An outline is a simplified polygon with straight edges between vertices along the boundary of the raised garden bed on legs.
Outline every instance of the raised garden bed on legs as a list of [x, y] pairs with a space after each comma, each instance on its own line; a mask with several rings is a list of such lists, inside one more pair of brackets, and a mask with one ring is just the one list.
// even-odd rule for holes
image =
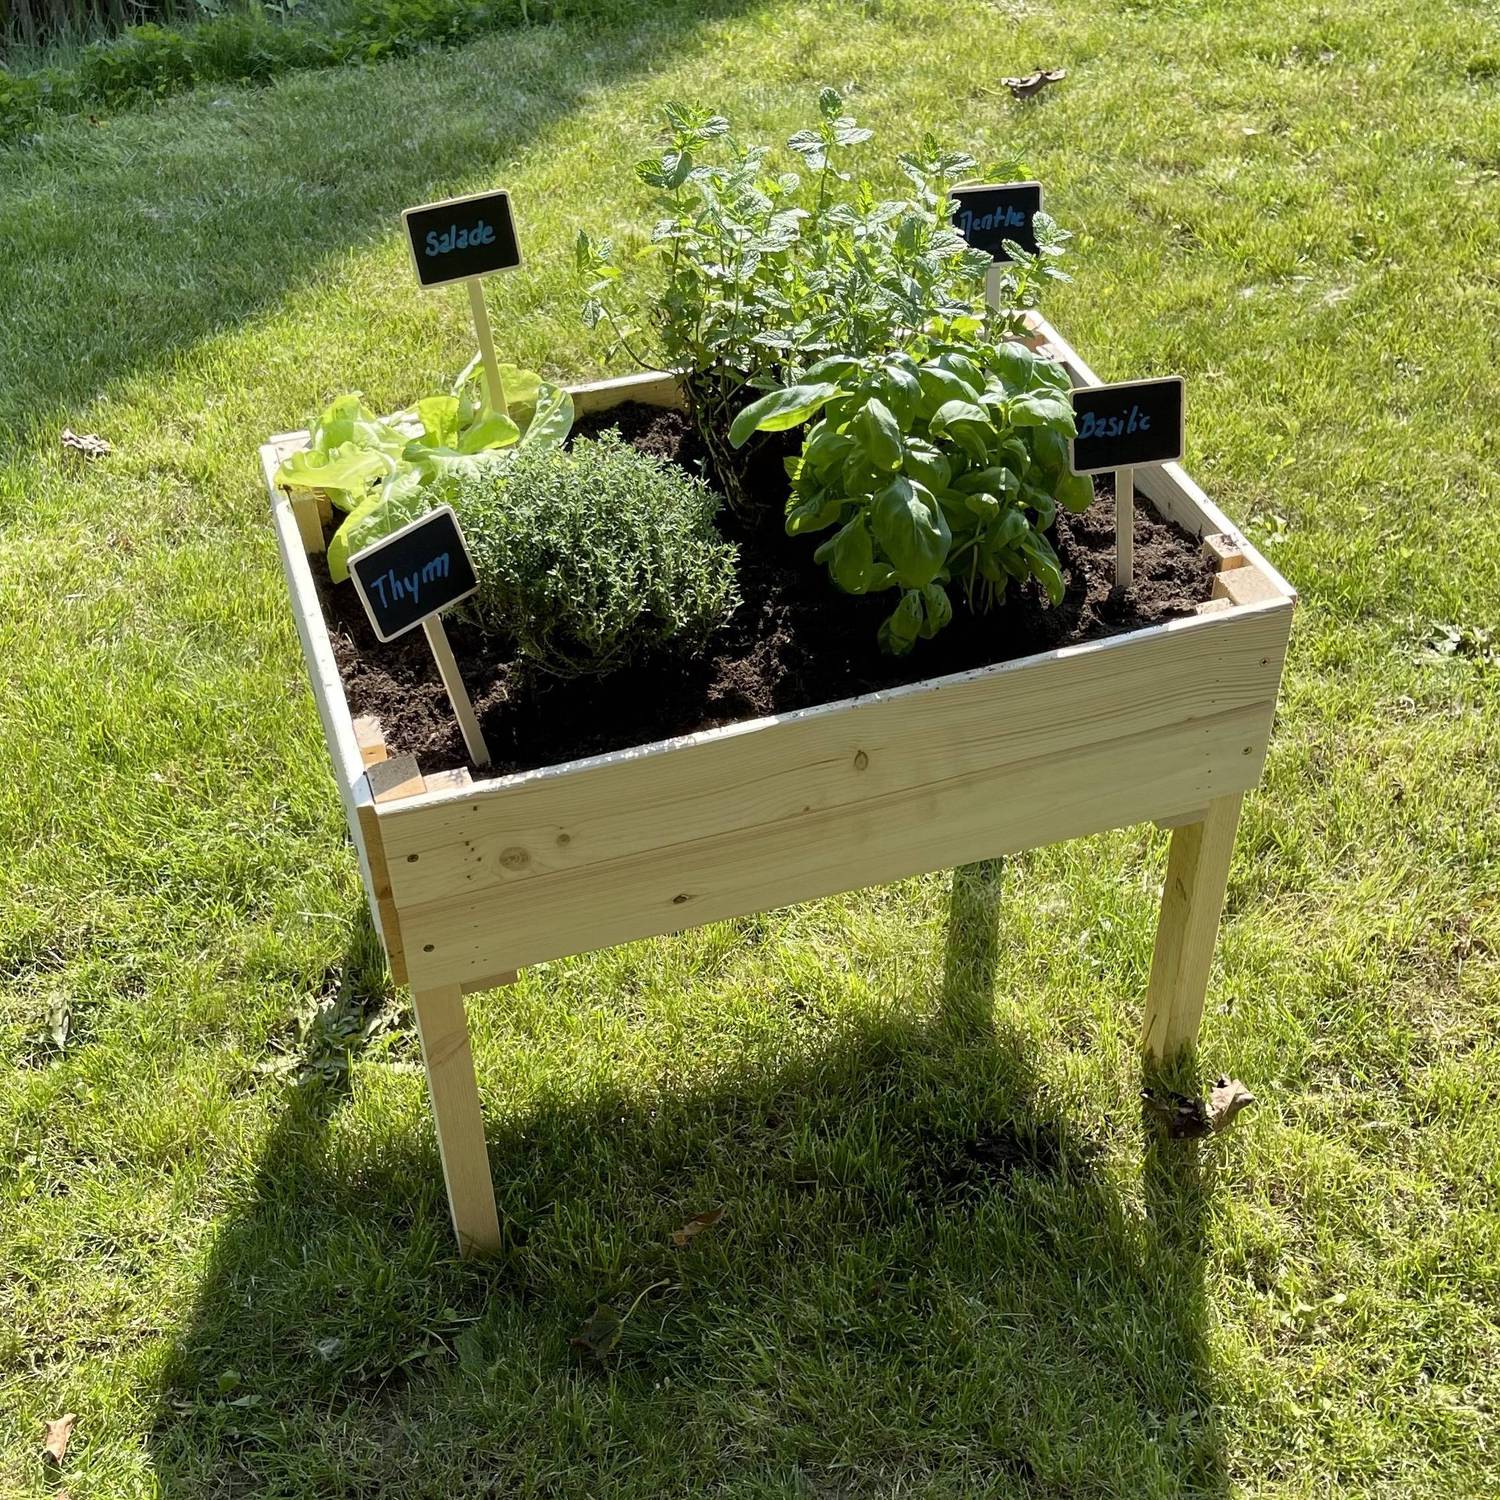
[[[463, 770], [425, 776], [412, 756], [389, 757], [376, 723], [351, 718], [307, 554], [323, 546], [316, 502], [290, 501], [270, 484], [276, 465], [306, 434], [284, 434], [261, 450], [298, 631], [374, 919], [396, 980], [412, 986], [454, 1226], [465, 1251], [497, 1246], [499, 1234], [462, 996], [505, 984], [530, 964], [1150, 820], [1174, 830], [1142, 1028], [1145, 1052], [1164, 1059], [1196, 1041], [1242, 797], [1261, 777], [1291, 622], [1294, 593], [1177, 464], [1137, 471], [1136, 487], [1161, 513], [1201, 539], [1219, 567], [1213, 597], [1192, 617], [968, 672], [518, 774], [476, 780]], [[628, 401], [675, 405], [673, 380], [643, 375], [574, 388], [580, 415]], [[1080, 385], [1098, 381], [1047, 324], [1037, 330]]]

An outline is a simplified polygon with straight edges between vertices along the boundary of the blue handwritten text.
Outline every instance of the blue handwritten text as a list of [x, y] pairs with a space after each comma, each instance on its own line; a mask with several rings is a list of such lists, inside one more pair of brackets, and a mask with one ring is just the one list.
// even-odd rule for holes
[[960, 208], [955, 215], [955, 225], [965, 237], [977, 232], [1024, 228], [1028, 222], [1026, 213], [1014, 206], [1003, 205], [988, 213], [977, 215], [970, 209]]
[[423, 586], [447, 577], [449, 573], [450, 556], [445, 552], [430, 560], [420, 568], [399, 576], [392, 568], [368, 581], [366, 588], [373, 591], [382, 610], [409, 598], [414, 604], [419, 603]]
[[1091, 411], [1084, 412], [1078, 425], [1077, 434], [1079, 439], [1118, 437], [1150, 430], [1151, 416], [1140, 411], [1138, 406], [1132, 405], [1128, 413], [1121, 411], [1115, 415], [1097, 416]]
[[481, 218], [470, 228], [461, 228], [454, 224], [441, 234], [435, 230], [429, 231], [426, 236], [425, 256], [433, 257], [464, 249], [492, 244], [496, 237], [494, 228]]

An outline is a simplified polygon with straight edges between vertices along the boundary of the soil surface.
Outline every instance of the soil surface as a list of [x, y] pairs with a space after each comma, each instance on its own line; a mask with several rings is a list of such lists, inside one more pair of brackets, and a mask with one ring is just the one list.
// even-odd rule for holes
[[[1053, 540], [1068, 584], [1064, 602], [1053, 609], [1035, 583], [1009, 589], [1005, 605], [986, 615], [970, 615], [956, 597], [954, 621], [903, 659], [883, 654], [877, 646], [877, 626], [896, 601], [894, 591], [859, 598], [840, 594], [814, 559], [815, 539], [786, 537], [779, 523], [785, 480], [780, 451], [766, 452], [758, 485], [773, 502], [767, 521], [752, 527], [725, 512], [720, 527], [739, 546], [742, 604], [702, 654], [687, 658], [662, 656], [599, 680], [561, 681], [528, 668], [499, 643], [484, 640], [453, 614], [444, 621], [493, 757], [492, 775], [524, 770], [991, 664], [1157, 624], [1189, 613], [1210, 595], [1214, 571], [1193, 539], [1136, 496], [1134, 587], [1121, 594], [1113, 591], [1113, 495], [1108, 476], [1099, 476], [1094, 506], [1080, 516], [1059, 512]], [[376, 640], [352, 586], [330, 584], [322, 556], [310, 558], [352, 712], [379, 716], [390, 754], [413, 753], [424, 773], [471, 764], [421, 630], [384, 645]], [[576, 430], [589, 435], [614, 426], [637, 447], [699, 470], [702, 453], [686, 417], [632, 403], [580, 421]]]

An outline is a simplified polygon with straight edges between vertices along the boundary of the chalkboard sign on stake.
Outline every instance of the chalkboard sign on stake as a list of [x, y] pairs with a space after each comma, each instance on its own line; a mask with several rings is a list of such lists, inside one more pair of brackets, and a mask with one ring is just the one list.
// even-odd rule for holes
[[500, 190], [450, 199], [406, 209], [403, 215], [416, 274], [421, 287], [434, 288], [520, 266], [521, 258], [507, 191]]
[[1134, 467], [1180, 460], [1185, 447], [1185, 382], [1180, 376], [1075, 388], [1072, 393], [1076, 433], [1070, 444], [1070, 468], [1081, 475], [1114, 470], [1116, 537], [1115, 583], [1119, 588], [1129, 587], [1133, 581]]
[[391, 641], [421, 624], [458, 720], [470, 759], [479, 767], [490, 765], [490, 754], [444, 629], [440, 612], [475, 593], [479, 584], [468, 549], [452, 507], [444, 505], [429, 511], [392, 534], [350, 556], [348, 570], [375, 633], [382, 642]]
[[1011, 258], [1004, 243], [1013, 242], [1028, 254], [1034, 255], [1039, 251], [1033, 221], [1042, 208], [1042, 184], [1036, 181], [962, 186], [949, 191], [954, 207], [953, 225], [973, 248], [988, 253], [996, 263], [1009, 263]]
[[480, 279], [492, 272], [519, 267], [522, 261], [508, 193], [502, 190], [449, 199], [404, 210], [403, 218], [418, 284], [427, 289], [465, 281], [485, 375], [487, 401], [491, 407], [505, 415], [507, 408]]

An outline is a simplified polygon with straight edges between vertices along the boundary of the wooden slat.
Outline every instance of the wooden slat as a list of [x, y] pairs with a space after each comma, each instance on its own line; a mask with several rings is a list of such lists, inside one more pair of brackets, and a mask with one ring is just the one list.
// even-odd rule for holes
[[626, 401], [634, 401], [649, 405], [680, 409], [683, 403], [678, 376], [668, 373], [646, 373], [569, 386], [576, 417], [607, 410]]
[[309, 554], [324, 552], [323, 526], [316, 497], [312, 493], [304, 491], [291, 495], [288, 499], [298, 530], [304, 551]]
[[1221, 572], [1244, 566], [1247, 562], [1243, 547], [1237, 538], [1229, 534], [1217, 534], [1204, 537], [1201, 548], [1205, 556], [1211, 560], [1216, 570]]
[[1178, 622], [1141, 635], [1052, 654], [1022, 667], [1003, 667], [709, 735], [478, 786], [469, 795], [409, 802], [378, 813], [414, 982], [457, 982], [558, 956], [1204, 806], [1216, 796], [1255, 784], [1264, 759], [1290, 610], [1275, 604], [1213, 620]]
[[1162, 817], [1157, 817], [1152, 820], [1157, 828], [1167, 831], [1202, 821], [1207, 815], [1207, 808], [1199, 807], [1184, 812]]
[[[329, 752], [336, 785], [367, 893], [374, 891], [370, 841], [379, 837], [371, 806], [371, 795], [364, 778], [364, 763], [303, 544], [290, 507], [271, 482], [282, 455], [298, 446], [306, 434], [282, 434], [261, 447], [261, 459], [279, 551], [288, 585], [291, 606], [313, 696]], [[385, 942], [380, 910], [372, 895], [370, 904], [372, 919]]]
[[1228, 619], [1182, 621], [1130, 636], [690, 737], [476, 785], [467, 796], [431, 797], [380, 814], [400, 904], [414, 906], [593, 865], [660, 845], [798, 818], [815, 811], [885, 798], [1013, 761], [1063, 753], [1103, 738], [1123, 738], [1244, 707], [1273, 704], [1287, 630], [1286, 611], [1273, 609]]
[[393, 892], [388, 858], [376, 809], [424, 794], [427, 785], [413, 756], [402, 755], [375, 761], [367, 767], [364, 780], [370, 797], [358, 810], [368, 852], [369, 876], [367, 890], [376, 911], [393, 980], [399, 984], [408, 982], [408, 969], [401, 917]]
[[422, 795], [426, 791], [425, 782], [415, 758], [409, 755], [400, 755], [372, 763], [365, 771], [365, 778], [371, 792], [373, 801], [378, 807]]
[[1226, 786], [1242, 786], [1259, 772], [1270, 725], [1269, 707], [1258, 705], [1205, 720], [1101, 742], [1068, 754], [999, 766], [924, 786], [897, 798], [881, 798], [774, 823], [644, 850], [612, 861], [401, 911], [413, 984], [462, 983], [467, 976], [532, 963], [987, 858], [1201, 806]]
[[1213, 587], [1213, 597], [1227, 600], [1234, 604], [1251, 604], [1265, 600], [1273, 600], [1281, 597], [1274, 582], [1259, 569], [1252, 566], [1243, 566], [1219, 573], [1215, 579]]
[[466, 994], [483, 991], [505, 988], [517, 982], [519, 975], [517, 971], [507, 971], [496, 974], [483, 975], [473, 979], [465, 979], [462, 988]]
[[400, 916], [391, 887], [388, 864], [374, 805], [368, 794], [357, 810], [364, 864], [364, 883], [372, 915], [381, 937], [393, 981], [398, 984], [408, 983], [408, 976]]

